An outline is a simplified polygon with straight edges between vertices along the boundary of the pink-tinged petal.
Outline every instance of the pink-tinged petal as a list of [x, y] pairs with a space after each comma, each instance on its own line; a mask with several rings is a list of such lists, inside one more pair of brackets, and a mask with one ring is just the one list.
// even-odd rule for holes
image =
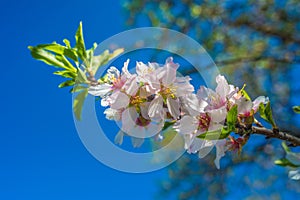
[[158, 122], [153, 121], [145, 127], [143, 127], [145, 130], [145, 134], [146, 132], [145, 136], [147, 137], [151, 137], [156, 135], [160, 133], [164, 125], [164, 121], [162, 120]]
[[121, 144], [123, 143], [123, 139], [124, 135], [123, 131], [120, 130], [115, 137], [114, 141], [115, 143], [116, 144], [122, 145]]
[[165, 71], [165, 75], [162, 78], [162, 83], [165, 85], [169, 85], [175, 82], [176, 76], [176, 72], [179, 66], [178, 64], [173, 63], [173, 58], [171, 57], [166, 60], [166, 63], [163, 68], [164, 68], [166, 72]]
[[[211, 123], [208, 130], [208, 131], [212, 132], [213, 130], [214, 132], [219, 131], [219, 132], [221, 136], [221, 130], [223, 126], [222, 124], [215, 123]], [[218, 139], [220, 138], [216, 138], [214, 139]]]
[[148, 114], [150, 103], [149, 102], [145, 102], [145, 103], [140, 104], [140, 109], [142, 117], [146, 119], [150, 119], [149, 115]]
[[209, 111], [211, 119], [212, 122], [221, 123], [225, 121], [227, 114], [227, 110], [225, 106], [223, 107], [222, 107], [218, 109], [214, 109]]
[[114, 66], [110, 67], [107, 71], [107, 76], [109, 80], [116, 79], [118, 79], [120, 76], [120, 71], [115, 67]]
[[148, 114], [150, 118], [162, 118], [163, 116], [163, 98], [160, 96], [158, 96], [154, 98], [155, 99], [151, 101], [149, 108]]
[[179, 115], [180, 117], [179, 103], [177, 99], [173, 99], [169, 97], [168, 99], [167, 97], [167, 106], [169, 111], [171, 115], [174, 119], [178, 119]]
[[178, 78], [177, 76], [176, 81], [174, 84], [175, 89], [176, 87], [176, 96], [179, 97], [187, 95], [192, 93], [193, 91], [194, 93], [194, 89], [193, 85], [191, 85], [189, 81], [191, 79], [188, 77], [182, 77]]
[[144, 138], [141, 138], [131, 137], [131, 141], [134, 148], [137, 148], [141, 146], [144, 142]]
[[128, 70], [129, 61], [131, 60], [127, 59], [126, 63], [125, 61], [122, 69], [122, 72], [123, 76], [127, 77], [125, 78], [130, 78], [132, 75]]
[[129, 105], [129, 97], [125, 94], [122, 92], [116, 92], [111, 95], [112, 101], [110, 107], [113, 109], [118, 109], [116, 110], [120, 109], [125, 108]]
[[102, 84], [94, 86], [90, 86], [88, 90], [88, 93], [94, 96], [98, 96], [103, 97], [111, 91], [112, 89], [111, 85], [109, 84], [103, 83], [105, 84]]
[[177, 130], [180, 134], [184, 135], [185, 134], [190, 134], [194, 132], [197, 128], [197, 124], [195, 118], [194, 118], [190, 116], [187, 115], [183, 117], [179, 122], [177, 126]]
[[268, 97], [260, 96], [256, 98], [253, 102], [253, 108], [252, 108], [254, 111], [256, 113], [259, 107], [259, 106], [261, 103], [266, 104], [269, 102], [269, 98]]
[[216, 93], [223, 99], [226, 99], [227, 96], [230, 92], [230, 88], [227, 81], [224, 76], [218, 75], [216, 78], [217, 85], [216, 89]]
[[236, 103], [238, 107], [238, 114], [246, 115], [246, 116], [250, 115], [253, 105], [253, 103], [249, 100], [243, 97], [241, 97]]
[[131, 136], [138, 133], [133, 132], [136, 125], [136, 120], [138, 116], [138, 115], [135, 108], [134, 107], [130, 107], [126, 109], [122, 112], [122, 128], [121, 128], [123, 132], [124, 132], [130, 136]]
[[142, 62], [136, 62], [136, 73], [140, 76], [142, 76], [146, 74], [147, 72], [148, 74], [149, 67], [145, 64]]
[[187, 151], [189, 153], [193, 153], [190, 151], [190, 147], [193, 142], [195, 138], [195, 135], [193, 134], [184, 134], [183, 137], [185, 142], [184, 147]]
[[214, 161], [215, 165], [218, 168], [216, 169], [220, 169], [220, 159], [225, 156], [225, 153], [227, 149], [226, 146], [226, 140], [219, 140], [216, 145], [216, 157]]
[[133, 75], [129, 78], [128, 78], [124, 85], [123, 84], [122, 90], [124, 90], [128, 95], [133, 96], [137, 93], [139, 87], [136, 79], [136, 75]]
[[213, 148], [216, 142], [215, 141], [205, 140], [197, 139], [202, 141], [198, 154], [199, 158], [204, 158]]

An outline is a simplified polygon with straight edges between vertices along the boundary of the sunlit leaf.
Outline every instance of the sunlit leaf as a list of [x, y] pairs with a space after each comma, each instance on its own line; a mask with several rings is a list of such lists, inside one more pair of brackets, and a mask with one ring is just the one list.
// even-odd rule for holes
[[80, 59], [84, 62], [86, 61], [87, 57], [85, 45], [83, 35], [82, 26], [82, 22], [80, 22], [80, 23], [75, 36], [76, 41], [76, 45], [77, 53]]
[[262, 102], [259, 106], [259, 112], [261, 117], [269, 123], [275, 128], [276, 126], [275, 122], [273, 118], [272, 112], [270, 104], [270, 103], [269, 101], [265, 107], [263, 103]]
[[70, 78], [75, 79], [76, 77], [76, 73], [75, 73], [65, 70], [61, 71], [57, 71], [53, 73], [53, 74], [61, 76], [66, 78]]
[[300, 106], [294, 106], [293, 109], [295, 113], [300, 114]]
[[60, 84], [58, 87], [61, 88], [69, 86], [73, 86], [75, 84], [75, 80], [73, 78], [72, 80], [68, 80]]
[[76, 96], [73, 103], [73, 111], [77, 120], [81, 120], [81, 115], [83, 106], [85, 99], [86, 98], [88, 94], [88, 90], [86, 89], [85, 89]]
[[276, 160], [275, 159], [274, 164], [282, 166], [299, 167], [296, 165], [295, 165], [288, 160], [289, 159], [283, 158], [281, 159]]
[[63, 62], [59, 61], [55, 56], [55, 55], [47, 51], [40, 48], [36, 48], [36, 47], [29, 46], [28, 48], [30, 49], [32, 57], [38, 60], [42, 61], [47, 64], [58, 68], [63, 68], [67, 69], [68, 67], [65, 66]]

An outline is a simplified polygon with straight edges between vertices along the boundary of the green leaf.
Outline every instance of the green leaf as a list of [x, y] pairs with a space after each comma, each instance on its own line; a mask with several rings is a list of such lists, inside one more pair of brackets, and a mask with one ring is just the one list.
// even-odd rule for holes
[[78, 62], [77, 54], [75, 50], [61, 45], [56, 43], [51, 43], [53, 44], [45, 44], [37, 45], [36, 48], [38, 48], [50, 51], [56, 54], [63, 55], [68, 57], [74, 61]]
[[79, 92], [88, 88], [86, 86], [75, 84], [77, 85], [73, 85], [75, 86], [68, 92], [72, 93]]
[[60, 62], [64, 63], [64, 68], [71, 72], [75, 72], [77, 71], [75, 67], [67, 60], [65, 56], [61, 55], [57, 55], [55, 56], [57, 60], [62, 61]]
[[57, 59], [55, 55], [47, 51], [42, 49], [43, 48], [38, 48], [30, 46], [28, 48], [30, 49], [32, 57], [38, 60], [42, 61], [47, 64], [50, 65], [54, 66], [54, 67], [67, 69], [69, 68], [65, 66], [64, 63]]
[[237, 105], [235, 105], [228, 111], [226, 120], [227, 122], [228, 129], [231, 131], [235, 131], [235, 126], [237, 121], [238, 113], [238, 109]]
[[88, 93], [88, 89], [85, 89], [76, 96], [73, 103], [73, 111], [77, 120], [81, 120], [81, 115], [84, 102], [86, 97], [87, 97]]
[[167, 121], [165, 122], [163, 127], [162, 130], [163, 131], [167, 129], [173, 125], [174, 125], [176, 121], [175, 120], [173, 121]]
[[73, 78], [72, 80], [68, 80], [60, 84], [58, 87], [61, 88], [74, 85], [75, 84], [75, 80]]
[[87, 57], [87, 55], [84, 41], [82, 27], [82, 22], [80, 22], [78, 29], [77, 29], [75, 37], [76, 41], [76, 46], [75, 46], [77, 50], [77, 53], [80, 59], [84, 62], [86, 61]]
[[281, 159], [276, 160], [275, 159], [274, 164], [281, 166], [298, 167], [300, 166], [296, 165], [295, 165], [288, 160], [289, 159], [283, 158]]
[[227, 138], [230, 132], [231, 131], [227, 132], [223, 132], [223, 130], [219, 129], [221, 130], [207, 131], [207, 132], [202, 134], [198, 136], [197, 137], [197, 138], [209, 140], [218, 140]]
[[67, 48], [71, 49], [70, 41], [68, 39], [64, 39], [63, 41]]
[[205, 133], [198, 136], [197, 137], [201, 139], [203, 139], [214, 140], [227, 138], [230, 133], [230, 132], [234, 132], [236, 130], [235, 125], [236, 125], [238, 112], [237, 105], [235, 105], [228, 111], [226, 119], [227, 123], [227, 126], [225, 126], [220, 130], [212, 131], [208, 131]]
[[242, 96], [246, 98], [246, 99], [251, 101], [251, 99], [247, 92], [245, 90], [246, 85], [245, 83], [240, 91], [239, 91], [242, 95]]
[[76, 81], [78, 81], [80, 83], [87, 83], [88, 82], [85, 72], [84, 74], [84, 70], [83, 72], [79, 67], [77, 73], [77, 77]]
[[259, 106], [259, 112], [261, 117], [265, 120], [272, 125], [273, 128], [276, 128], [277, 127], [273, 118], [272, 114], [271, 105], [270, 107], [270, 103], [269, 101], [265, 107], [263, 103], [262, 102]]
[[283, 149], [286, 151], [284, 152], [291, 152], [290, 148], [287, 146], [285, 142], [281, 142], [283, 143], [281, 144]]
[[62, 70], [64, 71], [57, 71], [53, 73], [53, 74], [61, 76], [66, 78], [70, 78], [75, 79], [77, 75], [76, 74], [76, 73], [71, 72], [67, 70]]
[[294, 106], [293, 109], [295, 113], [300, 114], [300, 106]]

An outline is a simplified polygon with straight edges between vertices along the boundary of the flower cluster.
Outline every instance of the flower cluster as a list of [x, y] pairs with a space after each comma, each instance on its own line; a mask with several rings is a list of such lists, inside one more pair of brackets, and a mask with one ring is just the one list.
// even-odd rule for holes
[[134, 146], [140, 146], [144, 138], [151, 137], [162, 138], [160, 133], [166, 121], [171, 121], [178, 120], [181, 115], [182, 100], [194, 92], [194, 88], [190, 83], [190, 77], [178, 77], [176, 76], [179, 65], [174, 63], [172, 58], [168, 58], [163, 66], [156, 63], [148, 63], [147, 65], [141, 62], [136, 62], [136, 73], [132, 74], [128, 70], [129, 59], [125, 62], [121, 73], [116, 67], [110, 67], [101, 84], [94, 86], [90, 86], [89, 93], [95, 96], [99, 96], [102, 98], [101, 103], [102, 106], [110, 106], [105, 110], [106, 118], [112, 120], [121, 121], [122, 126], [121, 129], [122, 130], [116, 138], [116, 143], [121, 143], [123, 133], [132, 136]]
[[[196, 93], [194, 88], [190, 83], [190, 76], [181, 77], [177, 76], [178, 64], [174, 63], [170, 56], [162, 66], [156, 63], [151, 63], [145, 64], [141, 62], [136, 62], [136, 73], [130, 73], [128, 70], [129, 59], [125, 62], [121, 73], [116, 67], [110, 67], [107, 72], [98, 85], [89, 87], [89, 94], [102, 97], [101, 106], [110, 106], [105, 110], [106, 118], [121, 122], [121, 131], [116, 137], [115, 142], [121, 144], [122, 142], [124, 133], [131, 136], [135, 147], [140, 146], [143, 142], [144, 138], [151, 137], [162, 138], [161, 133], [166, 121], [175, 125], [173, 128], [185, 139], [185, 148], [188, 153], [198, 153], [199, 157], [203, 157], [207, 155], [214, 146], [216, 146], [216, 154], [215, 164], [218, 169], [220, 166], [219, 161], [225, 154], [226, 150], [240, 150], [241, 146], [245, 143], [243, 139], [235, 140], [231, 137], [220, 139], [220, 135], [226, 123], [227, 114], [233, 106], [237, 105], [237, 117], [242, 123], [246, 124], [250, 122], [252, 124], [254, 119], [253, 115], [257, 112], [259, 105], [267, 103], [268, 99], [262, 96], [257, 98], [253, 102], [242, 93], [243, 89], [241, 90], [233, 85], [229, 85], [224, 76], [218, 75], [216, 79], [217, 86], [214, 90], [201, 86]], [[206, 138], [205, 135], [210, 132], [218, 133], [216, 138], [210, 139]]]

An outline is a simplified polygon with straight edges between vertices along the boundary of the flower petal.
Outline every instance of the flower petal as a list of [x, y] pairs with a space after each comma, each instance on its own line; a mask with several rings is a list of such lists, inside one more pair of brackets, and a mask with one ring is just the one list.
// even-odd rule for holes
[[123, 139], [124, 135], [123, 131], [120, 130], [115, 137], [114, 142], [117, 144], [121, 145], [123, 143]]
[[129, 104], [129, 97], [125, 94], [122, 92], [117, 92], [115, 93], [110, 96], [112, 100], [110, 105], [112, 109], [119, 109], [126, 108]]
[[260, 96], [256, 98], [253, 102], [253, 109], [255, 113], [256, 113], [259, 107], [259, 106], [261, 103], [266, 104], [269, 102], [269, 98], [268, 97]]
[[225, 153], [227, 149], [226, 146], [226, 140], [219, 140], [216, 145], [216, 157], [214, 161], [215, 165], [218, 168], [216, 169], [220, 169], [220, 159], [225, 156]]
[[168, 99], [167, 97], [167, 104], [168, 110], [173, 118], [176, 119], [178, 119], [179, 115], [180, 115], [179, 104], [178, 100], [174, 99], [169, 97]]
[[111, 90], [111, 85], [106, 83], [102, 84], [94, 86], [90, 86], [88, 90], [88, 93], [94, 96], [98, 96], [103, 97], [111, 91], [112, 89]]
[[154, 98], [155, 99], [151, 101], [149, 108], [148, 114], [150, 118], [162, 118], [163, 112], [163, 100], [161, 96], [158, 96]]
[[134, 148], [140, 147], [144, 142], [144, 138], [141, 138], [131, 137], [131, 141]]

